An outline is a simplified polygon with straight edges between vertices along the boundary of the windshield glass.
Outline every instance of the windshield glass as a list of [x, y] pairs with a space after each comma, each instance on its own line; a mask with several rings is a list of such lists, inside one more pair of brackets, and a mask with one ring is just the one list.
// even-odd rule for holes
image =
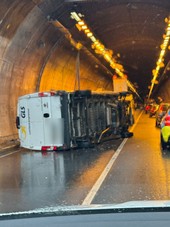
[[[43, 208], [56, 208], [70, 206], [79, 206], [83, 207], [93, 205], [108, 205], [127, 204], [124, 206], [144, 206], [144, 201], [150, 202], [151, 208], [155, 201], [168, 201], [170, 197], [170, 123], [167, 111], [170, 101], [170, 50], [169, 42], [170, 36], [170, 1], [116, 0], [75, 1], [67, 0], [44, 0], [20, 1], [16, 0], [8, 1], [0, 1], [0, 105], [0, 214], [12, 212], [27, 211]], [[165, 112], [160, 114], [160, 110]]]

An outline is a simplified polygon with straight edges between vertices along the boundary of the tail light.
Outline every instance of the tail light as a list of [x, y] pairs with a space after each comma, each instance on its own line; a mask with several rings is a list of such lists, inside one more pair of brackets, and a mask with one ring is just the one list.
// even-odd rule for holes
[[51, 91], [50, 94], [51, 96], [55, 96], [56, 94], [56, 92], [55, 91]]
[[39, 92], [38, 95], [40, 97], [47, 97], [48, 95], [48, 93], [43, 92]]
[[57, 146], [42, 146], [41, 149], [43, 151], [53, 150], [57, 150]]
[[43, 97], [54, 96], [56, 95], [56, 92], [54, 91], [50, 91], [52, 92], [39, 92], [38, 95], [39, 97]]
[[163, 106], [160, 106], [160, 111], [164, 110], [163, 109]]

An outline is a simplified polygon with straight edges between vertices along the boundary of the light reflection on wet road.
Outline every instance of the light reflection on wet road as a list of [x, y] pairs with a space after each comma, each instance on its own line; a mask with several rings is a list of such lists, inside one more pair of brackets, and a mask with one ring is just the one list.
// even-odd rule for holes
[[93, 201], [93, 203], [119, 203], [128, 201], [143, 200], [170, 200], [170, 151], [161, 151], [160, 144], [160, 129], [155, 128], [155, 118], [148, 118], [148, 115], [143, 114], [141, 118], [134, 131], [134, 137], [127, 142], [122, 151], [120, 156], [110, 172], [109, 175], [100, 189], [97, 195]]
[[[98, 178], [112, 156], [118, 145], [122, 141], [116, 140], [104, 144], [88, 150], [76, 150], [56, 153], [54, 152], [43, 153], [39, 152], [32, 152], [24, 150], [9, 156], [0, 159], [0, 212], [21, 211], [50, 206], [65, 205], [81, 204], [89, 191]], [[155, 128], [155, 119], [143, 114], [134, 131], [134, 137], [128, 140], [118, 158], [114, 164], [106, 179], [97, 194], [92, 203], [96, 204], [100, 203], [118, 203], [133, 200], [162, 200], [170, 198], [170, 152], [164, 152], [160, 151], [159, 130]]]
[[24, 150], [4, 158], [0, 158], [0, 212], [20, 211], [51, 206], [80, 204], [99, 176], [114, 152], [121, 140], [116, 140], [115, 142], [111, 141], [92, 149], [85, 149], [62, 152], [48, 152], [44, 153], [38, 152], [32, 152]]

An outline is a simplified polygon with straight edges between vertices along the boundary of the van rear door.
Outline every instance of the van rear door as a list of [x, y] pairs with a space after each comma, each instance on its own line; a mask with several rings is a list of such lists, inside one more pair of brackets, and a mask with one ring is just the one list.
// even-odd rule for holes
[[42, 100], [42, 108], [43, 116], [44, 134], [44, 146], [60, 146], [58, 147], [63, 146], [64, 140], [64, 127], [63, 123], [64, 121], [61, 115], [61, 98], [62, 97], [54, 95], [56, 96], [43, 97]]
[[43, 121], [42, 110], [41, 97], [33, 97], [29, 99], [28, 100], [28, 131], [30, 140], [29, 141], [29, 147], [33, 149], [40, 149], [41, 147], [44, 143], [44, 134]]
[[20, 142], [22, 147], [26, 147], [29, 143], [28, 127], [28, 123], [27, 106], [27, 99], [19, 99], [19, 100], [17, 108], [17, 117], [18, 125], [17, 125], [19, 136]]

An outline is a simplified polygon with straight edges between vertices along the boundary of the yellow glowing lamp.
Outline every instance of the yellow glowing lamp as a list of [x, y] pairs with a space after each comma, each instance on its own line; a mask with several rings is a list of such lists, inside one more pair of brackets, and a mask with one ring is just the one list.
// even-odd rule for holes
[[167, 45], [167, 42], [164, 42], [164, 43], [160, 45], [160, 48], [163, 50], [165, 50]]
[[110, 56], [114, 55], [113, 54], [113, 51], [109, 49], [108, 51], [107, 51]]
[[77, 22], [76, 26], [79, 31], [83, 30], [82, 29], [81, 27]]
[[111, 59], [109, 55], [107, 54], [104, 55], [105, 60], [110, 61]]
[[90, 31], [88, 34], [87, 32], [87, 37], [89, 37], [93, 36], [93, 35]]
[[81, 26], [85, 24], [83, 20], [82, 20], [77, 23]]
[[159, 64], [160, 69], [161, 68], [165, 66], [163, 62], [162, 62], [160, 63]]
[[95, 42], [96, 40], [97, 39], [93, 36], [89, 38], [92, 40], [90, 41]]
[[169, 21], [167, 17], [165, 19], [166, 24], [167, 23], [169, 22]]
[[76, 45], [76, 47], [79, 51], [82, 47], [82, 45], [79, 41]]
[[115, 68], [115, 63], [112, 61], [110, 65], [112, 68]]
[[87, 27], [88, 26], [84, 25], [80, 27], [84, 30], [88, 29], [87, 28]]
[[152, 73], [154, 77], [156, 77], [158, 72], [155, 68], [153, 71], [152, 69]]
[[85, 29], [85, 31], [84, 31], [86, 34], [91, 32], [90, 31], [89, 29]]
[[116, 64], [116, 66], [119, 70], [123, 71], [123, 66], [120, 64]]
[[165, 53], [165, 50], [163, 50], [160, 52], [160, 56], [163, 57]]
[[91, 46], [92, 49], [95, 49], [95, 45], [93, 43]]
[[99, 40], [97, 40], [93, 43], [96, 44], [100, 43], [99, 42]]
[[95, 53], [100, 54], [102, 54], [100, 50], [99, 49], [95, 49]]

